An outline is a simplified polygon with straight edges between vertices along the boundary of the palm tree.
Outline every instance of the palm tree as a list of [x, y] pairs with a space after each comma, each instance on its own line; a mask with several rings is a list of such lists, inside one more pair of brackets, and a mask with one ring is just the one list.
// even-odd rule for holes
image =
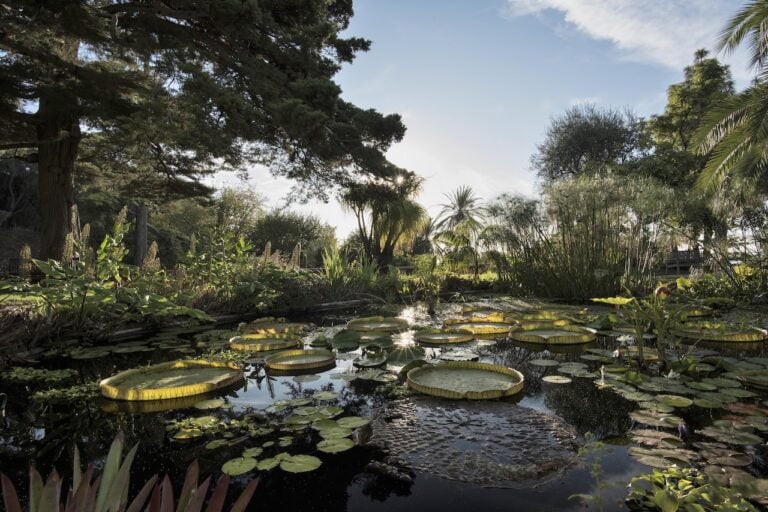
[[472, 256], [474, 260], [474, 273], [476, 278], [479, 272], [478, 238], [483, 229], [485, 218], [485, 209], [482, 205], [481, 200], [469, 186], [462, 186], [446, 196], [449, 203], [441, 204], [442, 208], [436, 219], [435, 226], [435, 240], [449, 248], [448, 256], [457, 259], [462, 259], [466, 256]]
[[724, 184], [730, 176], [740, 179], [760, 179], [768, 175], [768, 70], [765, 66], [768, 62], [768, 0], [753, 0], [732, 18], [720, 35], [719, 50], [732, 51], [747, 39], [751, 50], [750, 64], [758, 74], [752, 85], [742, 92], [723, 101], [706, 117], [697, 135], [700, 152], [712, 154], [698, 179], [698, 187], [711, 191]]
[[423, 180], [411, 174], [402, 174], [391, 180], [352, 185], [342, 197], [342, 206], [355, 214], [358, 225], [358, 234], [363, 246], [363, 250], [367, 259], [375, 262], [380, 270], [384, 269], [393, 261], [395, 249], [401, 244], [415, 236], [429, 220], [424, 208], [412, 198], [420, 191]]

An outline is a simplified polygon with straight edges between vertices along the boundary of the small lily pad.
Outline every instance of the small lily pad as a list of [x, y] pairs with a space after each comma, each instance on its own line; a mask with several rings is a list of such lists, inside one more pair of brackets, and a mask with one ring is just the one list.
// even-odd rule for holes
[[338, 393], [330, 391], [321, 391], [314, 393], [313, 398], [320, 401], [332, 401], [337, 399], [339, 395]]
[[273, 469], [279, 465], [281, 461], [276, 458], [267, 458], [262, 460], [258, 461], [256, 468], [261, 471], [268, 471]]
[[247, 449], [242, 453], [242, 457], [247, 458], [255, 458], [259, 456], [264, 452], [263, 448], [259, 447], [253, 447]]
[[674, 395], [669, 395], [661, 394], [656, 396], [656, 400], [671, 407], [682, 408], [688, 407], [693, 404], [693, 400], [685, 397]]
[[294, 455], [283, 459], [280, 463], [280, 468], [286, 472], [295, 473], [300, 473], [309, 472], [317, 469], [322, 465], [322, 461], [316, 457], [308, 455]]
[[354, 443], [351, 439], [345, 438], [332, 438], [330, 439], [325, 439], [317, 444], [317, 449], [325, 453], [338, 453], [349, 450], [354, 447]]
[[531, 364], [537, 366], [547, 367], [551, 367], [558, 366], [559, 362], [553, 359], [535, 359], [528, 362]]
[[356, 416], [350, 416], [338, 419], [336, 422], [340, 427], [351, 429], [355, 429], [366, 425], [371, 422], [367, 419]]
[[216, 449], [222, 446], [228, 445], [228, 441], [225, 439], [216, 439], [218, 440], [213, 440], [207, 443], [205, 446], [206, 449], [211, 450]]
[[572, 382], [572, 379], [568, 377], [556, 375], [550, 375], [542, 378], [542, 381], [553, 384], [568, 384]]
[[216, 409], [222, 407], [226, 402], [225, 400], [218, 398], [216, 399], [204, 400], [194, 404], [193, 407], [200, 410], [207, 410]]
[[238, 476], [249, 472], [256, 468], [258, 461], [255, 459], [248, 457], [242, 457], [233, 459], [223, 464], [221, 469], [224, 474], [231, 476]]

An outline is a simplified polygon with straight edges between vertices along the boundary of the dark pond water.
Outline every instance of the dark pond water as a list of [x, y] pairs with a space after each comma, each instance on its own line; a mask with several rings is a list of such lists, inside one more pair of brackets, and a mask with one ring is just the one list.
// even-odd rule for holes
[[[347, 379], [356, 371], [351, 360], [361, 352], [338, 353], [335, 367], [313, 376], [267, 376], [258, 359], [246, 363], [246, 384], [205, 398], [224, 397], [226, 408], [202, 411], [190, 406], [200, 399], [178, 402], [172, 410], [142, 413], [92, 394], [57, 400], [32, 401], [29, 394], [36, 389], [3, 381], [0, 390], [9, 396], [0, 436], [0, 471], [8, 474], [26, 493], [27, 465], [34, 464], [44, 475], [54, 468], [66, 475], [71, 474], [72, 447], [77, 442], [83, 461], [102, 461], [117, 430], [125, 432], [129, 444], [141, 443], [132, 474], [132, 487], [137, 487], [152, 475], [167, 472], [180, 490], [186, 465], [198, 458], [202, 474], [220, 474], [221, 465], [251, 447], [264, 447], [260, 459], [282, 452], [317, 455], [323, 465], [312, 473], [292, 474], [280, 470], [256, 471], [234, 479], [235, 490], [257, 475], [261, 482], [249, 509], [292, 511], [449, 511], [476, 508], [486, 511], [583, 510], [586, 504], [569, 497], [575, 494], [599, 495], [603, 510], [622, 510], [630, 478], [651, 470], [627, 453], [633, 445], [627, 433], [643, 427], [629, 418], [637, 403], [595, 385], [595, 377], [576, 377], [567, 385], [543, 383], [544, 375], [563, 375], [557, 368], [530, 364], [530, 360], [554, 358], [559, 363], [584, 363], [592, 373], [605, 363], [582, 358], [590, 348], [614, 349], [615, 338], [603, 336], [591, 344], [553, 348], [521, 343], [481, 340], [463, 346], [479, 353], [482, 360], [518, 369], [526, 376], [525, 388], [518, 396], [489, 402], [471, 403], [411, 396], [399, 386]], [[210, 415], [228, 424], [246, 417], [256, 427], [274, 417], [282, 422], [292, 408], [270, 415], [269, 406], [312, 396], [317, 391], [335, 391], [344, 414], [374, 418], [372, 443], [337, 454], [318, 453], [315, 446], [319, 438], [314, 430], [299, 425], [295, 430], [244, 436], [234, 428], [223, 438], [220, 430], [189, 441], [174, 441], [175, 423]], [[161, 336], [156, 350], [116, 353], [92, 359], [74, 359], [55, 354], [39, 359], [44, 368], [77, 368], [80, 382], [91, 382], [120, 370], [199, 353], [191, 332]], [[682, 416], [692, 434], [687, 443], [701, 439], [692, 432], [725, 416], [727, 411], [693, 406], [674, 413]], [[461, 305], [444, 305], [437, 319], [429, 319], [420, 308], [404, 308], [401, 316], [415, 325], [433, 325], [460, 313]], [[749, 448], [753, 463], [743, 469], [758, 477], [766, 478], [766, 432], [760, 432], [764, 445]], [[738, 359], [768, 356], [763, 344], [749, 347], [717, 348], [717, 352]], [[332, 334], [345, 316], [311, 319], [320, 326], [308, 339], [320, 333]], [[587, 435], [605, 441], [604, 449], [576, 455]], [[598, 458], [604, 484], [599, 491], [589, 468]], [[413, 330], [393, 336], [397, 345], [413, 345]], [[209, 449], [205, 445], [214, 438], [227, 440], [221, 448]], [[759, 395], [741, 401], [757, 405], [768, 397]], [[438, 358], [442, 349], [428, 348], [427, 357]], [[280, 447], [282, 437], [292, 438]]]

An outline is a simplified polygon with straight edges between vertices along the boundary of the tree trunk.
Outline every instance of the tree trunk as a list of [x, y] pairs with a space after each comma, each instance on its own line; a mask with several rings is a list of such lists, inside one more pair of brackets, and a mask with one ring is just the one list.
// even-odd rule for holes
[[141, 266], [146, 258], [148, 249], [148, 207], [145, 205], [139, 205], [136, 211], [135, 234], [135, 247], [134, 264], [137, 266]]
[[[74, 184], [74, 166], [81, 137], [78, 110], [78, 99], [75, 93], [64, 85], [47, 88], [41, 88], [37, 115], [38, 161], [39, 179], [38, 183], [40, 207], [41, 239], [40, 249], [42, 258], [62, 259], [67, 234], [79, 231], [79, 218], [75, 201]], [[79, 41], [73, 39], [63, 38], [56, 52], [61, 59], [68, 62], [77, 62], [78, 58]], [[54, 83], [71, 79], [70, 71], [53, 68], [42, 71], [46, 78]]]
[[39, 190], [41, 233], [41, 258], [61, 259], [63, 253], [66, 236], [78, 223], [74, 189], [74, 166], [81, 137], [79, 122], [76, 116], [56, 111], [59, 105], [54, 105], [52, 100], [43, 96], [40, 100], [39, 116], [41, 120], [38, 126], [39, 154]]

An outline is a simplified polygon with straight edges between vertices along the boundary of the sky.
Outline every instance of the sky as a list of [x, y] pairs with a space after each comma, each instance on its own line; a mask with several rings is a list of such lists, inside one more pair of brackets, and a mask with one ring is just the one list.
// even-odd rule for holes
[[[445, 195], [466, 184], [487, 202], [502, 193], [536, 195], [538, 183], [529, 163], [551, 120], [575, 104], [592, 103], [604, 107], [627, 108], [644, 117], [662, 112], [666, 103], [666, 87], [683, 79], [683, 68], [693, 62], [693, 53], [700, 48], [713, 49], [724, 23], [744, 4], [741, 0], [355, 0], [355, 14], [346, 35], [370, 38], [373, 47], [336, 75], [345, 99], [360, 107], [401, 114], [407, 130], [404, 140], [390, 149], [387, 156], [395, 164], [426, 178], [419, 200], [434, 217], [447, 200]], [[319, 202], [289, 206], [295, 210], [316, 215], [336, 228], [338, 239], [344, 239], [357, 225], [333, 198], [327, 205]], [[265, 169], [252, 168], [247, 183], [266, 196], [271, 207], [283, 207], [292, 182], [271, 176]], [[730, 66], [738, 89], [744, 87], [751, 77], [743, 51], [730, 55], [717, 55]], [[214, 186], [237, 185], [235, 177], [216, 175]]]

